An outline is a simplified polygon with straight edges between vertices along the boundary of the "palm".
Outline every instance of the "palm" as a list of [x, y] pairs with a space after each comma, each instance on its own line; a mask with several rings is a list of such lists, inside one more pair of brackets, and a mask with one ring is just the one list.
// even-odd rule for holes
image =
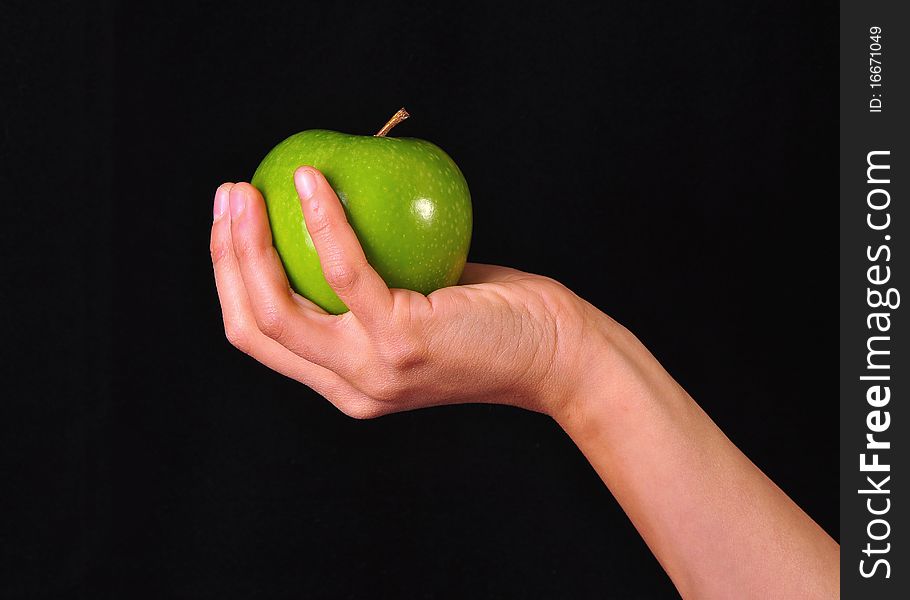
[[460, 285], [441, 289], [427, 296], [401, 289], [389, 290], [377, 273], [370, 267], [334, 193], [322, 176], [314, 172], [318, 180], [314, 196], [301, 202], [308, 229], [321, 260], [326, 280], [351, 311], [341, 316], [328, 315], [291, 290], [272, 242], [264, 201], [256, 189], [246, 184], [228, 184], [219, 189], [220, 199], [230, 194], [230, 219], [216, 219], [213, 229], [212, 254], [227, 336], [237, 346], [271, 368], [310, 386], [351, 416], [366, 417], [431, 405], [471, 401], [511, 403], [546, 411], [542, 398], [560, 342], [573, 347], [579, 331], [560, 323], [575, 323], [580, 304], [572, 293], [553, 280], [503, 267], [468, 263]]

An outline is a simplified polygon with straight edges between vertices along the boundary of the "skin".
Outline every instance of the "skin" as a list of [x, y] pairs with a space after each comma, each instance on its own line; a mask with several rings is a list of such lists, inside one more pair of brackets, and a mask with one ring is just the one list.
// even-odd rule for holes
[[291, 136], [274, 147], [261, 162], [251, 181], [265, 199], [275, 246], [293, 288], [328, 312], [339, 314], [348, 310], [324, 279], [319, 258], [305, 227], [292, 175], [300, 164], [307, 164], [319, 169], [343, 202], [348, 218], [356, 231], [370, 263], [390, 287], [401, 287], [426, 293], [458, 283], [468, 252], [472, 223], [470, 195], [466, 181], [455, 163], [437, 146], [419, 139], [351, 135], [325, 130], [307, 130]]
[[425, 295], [387, 287], [368, 263], [331, 187], [317, 170], [303, 166], [294, 173], [303, 214], [329, 284], [351, 311], [331, 316], [291, 290], [272, 242], [262, 196], [249, 183], [224, 184], [216, 191], [211, 252], [227, 337], [231, 343], [267, 366], [314, 389], [347, 415], [361, 419], [433, 405], [471, 402], [506, 403], [549, 415], [568, 433], [615, 496], [684, 598], [712, 599], [785, 598], [839, 598], [839, 545], [742, 454], [629, 331], [552, 279], [497, 266], [468, 263], [460, 284]]

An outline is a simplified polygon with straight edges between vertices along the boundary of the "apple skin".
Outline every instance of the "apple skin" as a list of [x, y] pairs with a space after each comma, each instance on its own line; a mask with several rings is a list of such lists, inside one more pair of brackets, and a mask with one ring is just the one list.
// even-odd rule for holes
[[421, 139], [350, 135], [326, 130], [309, 130], [295, 134], [278, 144], [265, 156], [250, 181], [262, 194], [265, 200], [275, 246], [293, 289], [331, 314], [340, 314], [348, 310], [325, 280], [315, 248], [306, 227], [293, 176], [298, 166], [307, 165], [319, 169], [337, 194], [369, 262], [390, 288], [404, 288], [426, 294], [458, 282], [466, 262], [472, 231], [472, 205], [467, 183], [454, 161], [437, 146]]

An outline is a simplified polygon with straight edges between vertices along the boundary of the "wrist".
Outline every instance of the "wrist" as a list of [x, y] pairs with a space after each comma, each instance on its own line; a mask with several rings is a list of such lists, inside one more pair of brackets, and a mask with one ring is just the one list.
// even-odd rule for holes
[[600, 397], [609, 377], [610, 366], [619, 350], [616, 329], [622, 327], [605, 314], [578, 297], [577, 317], [562, 328], [570, 331], [569, 336], [563, 332], [558, 336], [564, 345], [559, 351], [551, 376], [551, 385], [544, 400], [548, 414], [564, 428], [573, 423], [584, 420], [590, 411], [594, 396]]
[[571, 359], [572, 367], [566, 371], [565, 384], [549, 414], [572, 438], [600, 435], [605, 428], [621, 428], [632, 415], [648, 412], [662, 402], [669, 401], [685, 393], [641, 342], [626, 328], [588, 303], [584, 303], [586, 307], [582, 340]]

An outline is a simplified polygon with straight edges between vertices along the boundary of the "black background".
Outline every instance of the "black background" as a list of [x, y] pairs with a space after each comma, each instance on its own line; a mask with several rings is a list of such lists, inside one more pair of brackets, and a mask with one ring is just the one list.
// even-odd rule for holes
[[413, 114], [394, 134], [430, 139], [455, 158], [472, 188], [475, 228], [470, 258], [554, 276], [634, 331], [740, 448], [831, 534], [837, 537], [837, 7], [806, 2], [718, 3], [560, 3], [523, 7], [293, 3], [280, 7], [215, 2], [172, 8], [90, 3], [51, 11], [24, 3], [2, 2], [3, 77], [2, 190], [3, 363], [7, 370], [2, 419], [0, 590], [1, 597], [413, 597], [674, 598], [672, 585], [604, 486], [558, 426], [546, 417], [497, 406], [446, 407], [359, 422], [343, 416], [309, 390], [258, 365], [225, 342], [207, 252], [212, 194], [219, 183], [247, 179], [270, 147], [291, 133], [312, 127], [371, 134], [402, 104]]

